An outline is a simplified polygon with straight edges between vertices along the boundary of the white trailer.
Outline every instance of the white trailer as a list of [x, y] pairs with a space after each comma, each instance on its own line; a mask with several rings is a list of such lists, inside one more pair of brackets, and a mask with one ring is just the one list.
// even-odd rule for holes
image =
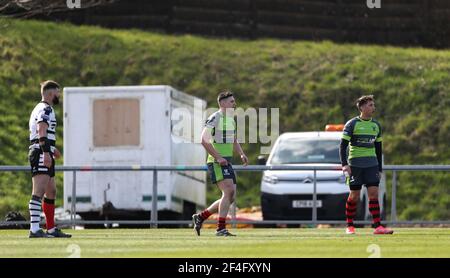
[[[205, 101], [178, 91], [169, 86], [114, 86], [110, 87], [66, 87], [63, 94], [64, 106], [64, 166], [100, 166], [143, 165], [147, 166], [160, 165], [184, 165], [189, 166], [205, 164], [206, 153], [201, 144], [196, 144], [193, 138], [197, 129], [201, 130], [204, 114], [197, 111], [206, 108]], [[151, 210], [153, 175], [152, 171], [131, 171], [109, 172], [83, 171], [76, 174], [76, 212], [86, 219], [116, 218], [147, 218]], [[206, 197], [206, 173], [202, 171], [180, 172], [158, 172], [157, 195], [158, 213], [161, 219], [177, 216], [189, 217], [197, 210], [205, 207]], [[73, 178], [72, 172], [64, 172], [64, 209], [70, 210]], [[183, 121], [179, 121], [180, 114], [185, 115]]]

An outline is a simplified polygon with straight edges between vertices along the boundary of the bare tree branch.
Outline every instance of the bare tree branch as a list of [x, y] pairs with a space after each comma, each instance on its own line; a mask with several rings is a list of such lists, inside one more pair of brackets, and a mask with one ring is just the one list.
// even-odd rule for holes
[[109, 4], [118, 0], [0, 0], [0, 16], [13, 17], [31, 17], [42, 14], [49, 14], [55, 12], [66, 11], [70, 10], [70, 4], [80, 4], [80, 8], [82, 9]]

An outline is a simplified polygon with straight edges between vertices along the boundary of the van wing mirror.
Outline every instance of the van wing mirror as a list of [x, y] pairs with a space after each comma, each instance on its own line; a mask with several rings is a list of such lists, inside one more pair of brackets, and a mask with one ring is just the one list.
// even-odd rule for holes
[[267, 160], [265, 155], [260, 155], [257, 157], [258, 165], [266, 165]]

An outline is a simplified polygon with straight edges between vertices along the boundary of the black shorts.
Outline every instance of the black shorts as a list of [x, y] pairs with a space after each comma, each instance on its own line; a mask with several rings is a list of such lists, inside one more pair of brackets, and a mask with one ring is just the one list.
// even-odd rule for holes
[[372, 186], [379, 186], [380, 180], [380, 176], [378, 166], [369, 167], [365, 168], [357, 167], [350, 166], [352, 174], [347, 180], [347, 185], [349, 185], [351, 191], [352, 190], [361, 190], [361, 189], [363, 185], [367, 187]]
[[225, 166], [221, 166], [219, 163], [213, 162], [215, 163], [207, 163], [208, 169], [208, 171], [210, 175], [212, 183], [216, 184], [216, 183], [225, 179], [232, 179], [234, 184], [236, 184], [236, 176], [233, 168], [231, 163], [229, 163]]
[[45, 174], [51, 176], [49, 177], [54, 177], [55, 175], [55, 162], [53, 156], [54, 155], [50, 153], [50, 154], [52, 161], [52, 166], [48, 169], [43, 163], [43, 153], [41, 149], [35, 148], [31, 148], [28, 156], [31, 168], [31, 172], [33, 177], [36, 175], [41, 174]]

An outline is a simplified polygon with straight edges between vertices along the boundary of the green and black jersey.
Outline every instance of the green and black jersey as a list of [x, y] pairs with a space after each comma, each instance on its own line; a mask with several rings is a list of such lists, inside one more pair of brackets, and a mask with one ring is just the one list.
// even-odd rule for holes
[[[211, 115], [206, 122], [205, 126], [211, 130], [212, 139], [211, 143], [216, 151], [224, 158], [228, 160], [231, 160], [233, 153], [234, 144], [236, 136], [236, 124], [234, 118], [225, 115], [219, 110]], [[207, 163], [211, 163], [215, 161], [214, 157], [208, 154]]]
[[[349, 146], [348, 164], [355, 167], [361, 167], [363, 168], [376, 166], [378, 165], [381, 171], [381, 150], [382, 134], [380, 125], [375, 119], [365, 120], [359, 117], [355, 117], [346, 123], [343, 131], [342, 140], [344, 144]], [[342, 165], [347, 165], [347, 161], [346, 153], [344, 154], [341, 150], [341, 159]]]

